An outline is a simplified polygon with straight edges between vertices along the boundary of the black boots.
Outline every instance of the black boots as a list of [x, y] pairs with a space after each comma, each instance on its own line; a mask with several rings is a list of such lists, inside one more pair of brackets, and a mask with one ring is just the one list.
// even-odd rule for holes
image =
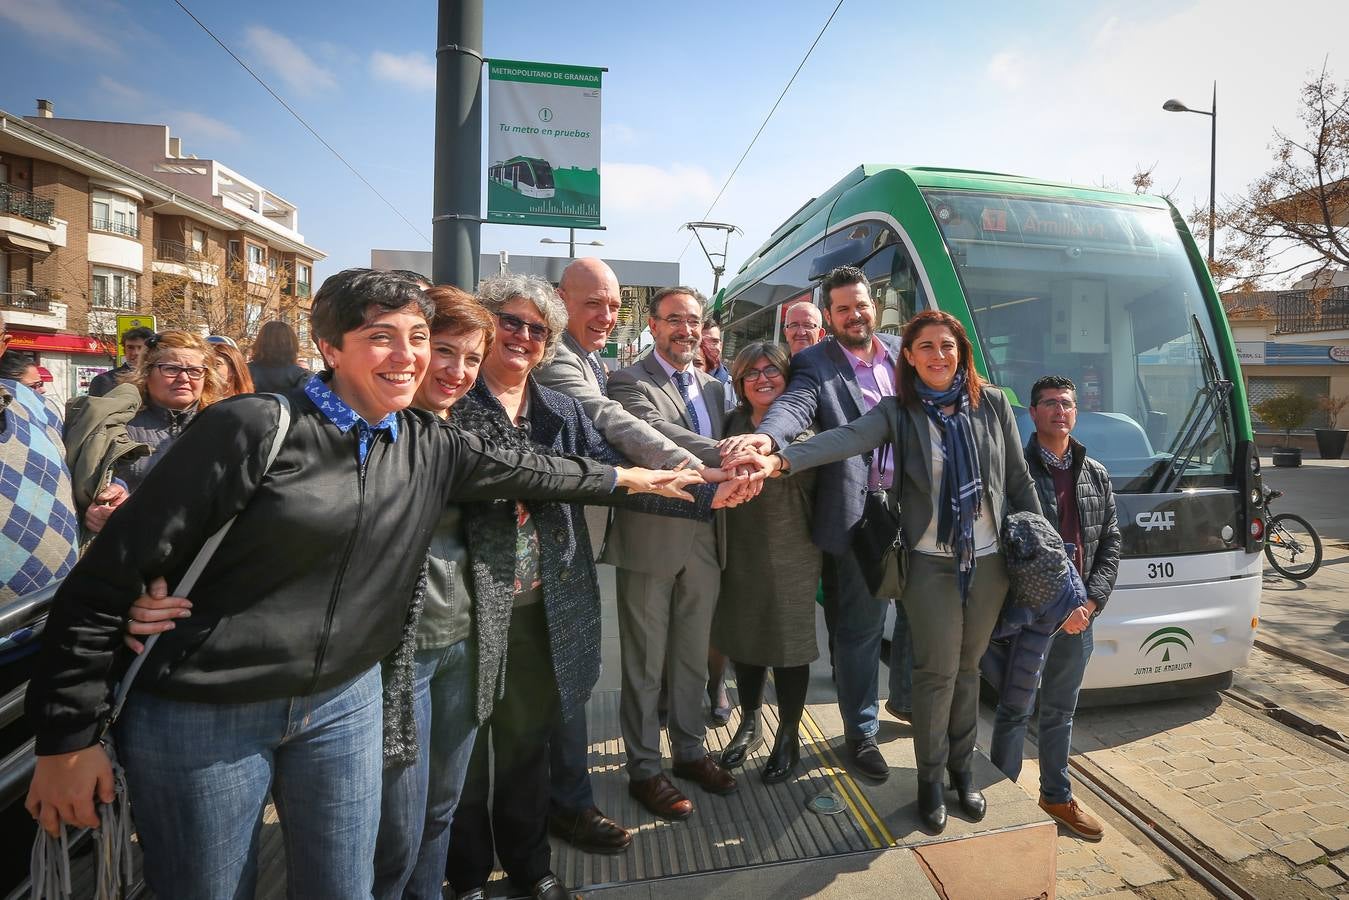
[[963, 772], [949, 771], [952, 789], [957, 792], [961, 809], [972, 822], [980, 822], [986, 814], [986, 801], [983, 794], [973, 787], [972, 771]]
[[785, 718], [780, 722], [774, 745], [762, 770], [761, 777], [765, 784], [776, 784], [788, 780], [794, 773], [800, 758], [800, 743], [798, 733], [799, 711], [795, 722]]
[[759, 707], [749, 708], [742, 706], [741, 711], [742, 717], [738, 728], [721, 755], [721, 766], [727, 769], [733, 769], [742, 765], [749, 753], [763, 744], [760, 721], [760, 711]]
[[932, 833], [939, 834], [943, 832], [947, 822], [947, 817], [944, 799], [944, 785], [942, 781], [926, 781], [919, 779], [917, 783], [918, 787], [917, 799], [920, 818], [924, 826]]

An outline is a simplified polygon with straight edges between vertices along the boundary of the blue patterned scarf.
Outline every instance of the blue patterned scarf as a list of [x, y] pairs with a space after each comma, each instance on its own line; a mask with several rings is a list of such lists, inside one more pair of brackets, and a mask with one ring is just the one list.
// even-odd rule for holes
[[[970, 415], [970, 401], [964, 373], [959, 371], [948, 390], [938, 391], [927, 386], [919, 379], [915, 380], [916, 392], [926, 414], [942, 434], [943, 473], [937, 507], [938, 517], [937, 539], [939, 547], [952, 551], [956, 559], [958, 584], [963, 604], [967, 598], [975, 567], [974, 522], [981, 514], [983, 489]], [[956, 409], [948, 416], [942, 412], [942, 408], [954, 404]]]

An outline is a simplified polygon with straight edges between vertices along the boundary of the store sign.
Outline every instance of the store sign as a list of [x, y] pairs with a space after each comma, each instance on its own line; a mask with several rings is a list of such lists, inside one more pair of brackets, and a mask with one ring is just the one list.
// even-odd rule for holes
[[81, 354], [100, 354], [111, 351], [102, 341], [93, 337], [62, 333], [43, 333], [11, 330], [9, 348], [17, 350], [59, 352]]
[[1332, 361], [1344, 363], [1349, 363], [1349, 345], [1334, 345], [1328, 348], [1328, 355]]
[[493, 59], [489, 62], [488, 183], [487, 222], [584, 228], [600, 226], [600, 160], [601, 82], [603, 69]]
[[1235, 341], [1239, 365], [1264, 365], [1266, 361], [1266, 346], [1264, 341]]

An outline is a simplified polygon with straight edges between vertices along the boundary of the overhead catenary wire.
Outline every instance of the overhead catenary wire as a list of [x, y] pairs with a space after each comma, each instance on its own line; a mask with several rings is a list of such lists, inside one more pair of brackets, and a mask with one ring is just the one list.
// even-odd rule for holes
[[[728, 176], [701, 219], [707, 220], [741, 166], [750, 153], [780, 104], [842, 6], [845, 0], [839, 0], [836, 5], [770, 109], [742, 155]], [[690, 237], [678, 259], [681, 260], [693, 242], [696, 235]]]
[[285, 100], [232, 50], [180, 0], [172, 1], [186, 14], [232, 58], [320, 143], [330, 152], [359, 180], [429, 246], [432, 244], [430, 238], [424, 233], [347, 160], [344, 156], [325, 139]]

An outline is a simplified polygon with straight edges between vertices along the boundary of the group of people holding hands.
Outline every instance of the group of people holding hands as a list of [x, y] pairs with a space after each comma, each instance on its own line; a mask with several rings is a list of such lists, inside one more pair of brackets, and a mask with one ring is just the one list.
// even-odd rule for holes
[[[589, 852], [623, 853], [634, 835], [597, 807], [589, 775], [586, 703], [600, 673], [600, 595], [585, 505], [612, 507], [599, 561], [616, 566], [621, 673], [620, 718], [630, 795], [655, 816], [680, 821], [696, 811], [687, 786], [718, 795], [737, 791], [736, 772], [766, 739], [760, 713], [770, 669], [781, 721], [758, 775], [770, 785], [800, 770], [799, 726], [816, 657], [816, 588], [822, 584], [838, 700], [852, 770], [876, 782], [890, 775], [879, 745], [878, 667], [888, 606], [897, 600], [887, 711], [913, 722], [920, 820], [935, 833], [945, 828], [947, 777], [965, 815], [978, 821], [987, 805], [973, 778], [980, 663], [1009, 591], [999, 527], [1013, 511], [1046, 512], [1075, 551], [1091, 599], [1064, 622], [1049, 659], [1071, 638], [1077, 684], [1090, 651], [1090, 619], [1108, 599], [1119, 543], [1108, 479], [1087, 466], [1095, 504], [1081, 515], [1079, 478], [1084, 454], [1071, 438], [1074, 392], [1065, 378], [1032, 393], [1042, 466], [1029, 468], [1009, 399], [979, 377], [963, 324], [935, 309], [918, 313], [897, 336], [874, 333], [875, 309], [864, 273], [844, 266], [821, 286], [824, 310], [803, 303], [785, 312], [787, 346], [755, 341], [723, 363], [720, 344], [706, 345], [704, 298], [690, 287], [660, 289], [649, 301], [650, 354], [612, 373], [599, 357], [622, 308], [617, 278], [599, 259], [572, 262], [557, 288], [532, 275], [487, 278], [475, 296], [408, 273], [350, 269], [328, 278], [312, 301], [312, 332], [326, 368], [276, 396], [220, 390], [204, 348], [158, 338], [126, 376], [139, 390], [118, 409], [125, 425], [152, 407], [173, 439], [111, 472], [79, 506], [93, 540], [57, 592], [26, 700], [39, 755], [27, 806], [46, 831], [99, 824], [94, 801], [111, 801], [115, 769], [99, 738], [109, 732], [126, 775], [148, 883], [162, 898], [223, 898], [253, 893], [264, 807], [270, 795], [282, 820], [291, 897], [440, 897], [446, 880], [459, 898], [482, 898], [497, 860], [516, 887], [547, 900], [569, 896], [551, 869], [549, 832]], [[858, 533], [880, 521], [899, 533], [908, 569], [899, 597], [879, 593]], [[719, 694], [708, 657], [730, 659], [741, 709], [737, 729], [721, 755], [708, 752], [704, 737]], [[1093, 825], [1066, 793], [1066, 737], [1062, 773], [1042, 771], [1042, 806], [1068, 827]], [[1017, 767], [1029, 710], [999, 710], [1001, 767]], [[112, 690], [143, 652], [124, 711], [110, 724]], [[1077, 686], [1067, 685], [1053, 708], [1070, 730]], [[195, 560], [195, 587], [173, 593]], [[672, 760], [661, 758], [661, 727], [667, 729]]]

